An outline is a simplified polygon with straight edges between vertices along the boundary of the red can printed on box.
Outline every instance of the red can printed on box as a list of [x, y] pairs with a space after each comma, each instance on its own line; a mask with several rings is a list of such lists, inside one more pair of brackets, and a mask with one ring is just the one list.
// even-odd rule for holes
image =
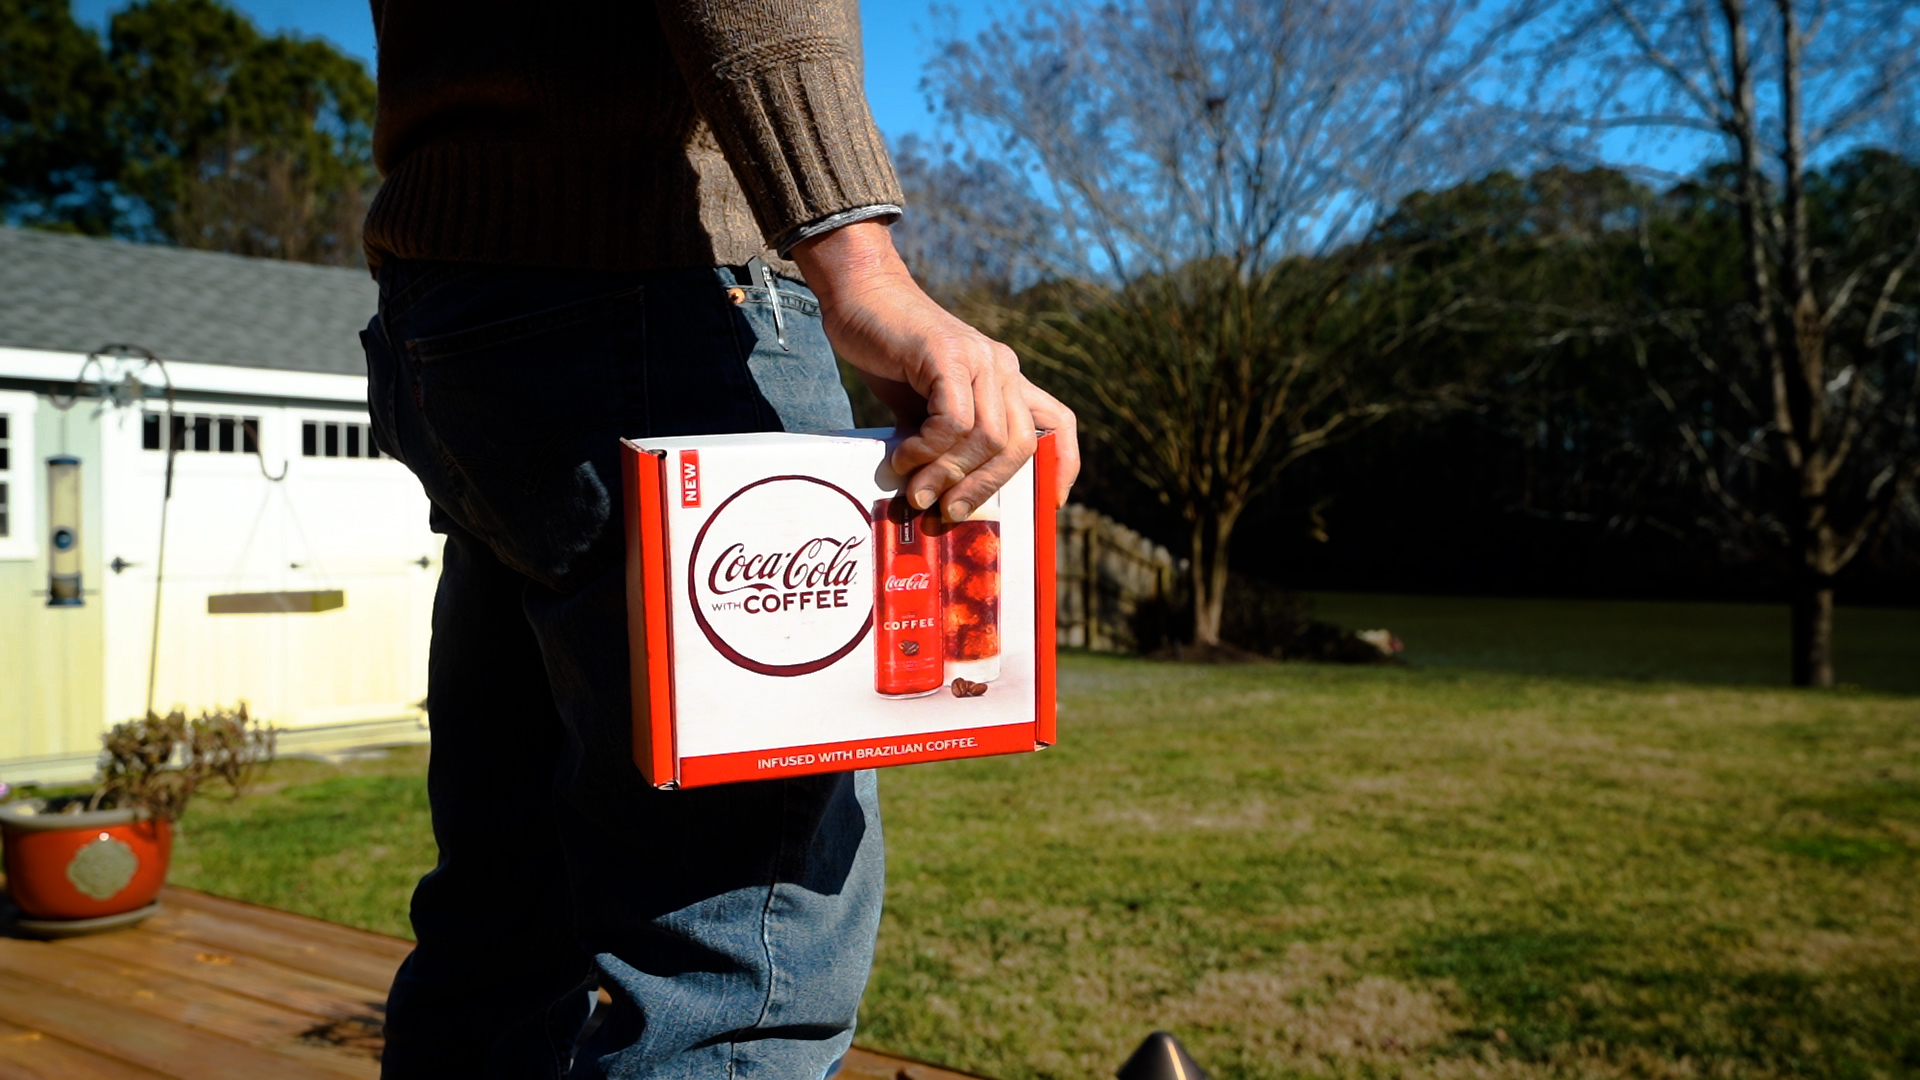
[[625, 440], [627, 565], [635, 763], [652, 785], [668, 788], [1037, 750], [1054, 742], [1054, 538], [1052, 438], [1043, 434], [1036, 457], [966, 523], [949, 524], [908, 504], [890, 467], [890, 432], [831, 435], [760, 434]]
[[927, 525], [937, 526], [937, 513], [915, 510], [905, 498], [880, 499], [874, 506], [875, 557], [876, 561], [875, 640], [876, 693], [889, 698], [919, 697], [938, 692], [946, 682], [942, 641], [942, 546], [938, 537], [928, 534]]

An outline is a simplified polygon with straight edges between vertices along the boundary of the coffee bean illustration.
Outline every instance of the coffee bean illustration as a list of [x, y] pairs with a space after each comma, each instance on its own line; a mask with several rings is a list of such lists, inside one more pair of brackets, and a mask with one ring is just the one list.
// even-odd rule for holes
[[982, 696], [988, 691], [988, 684], [981, 682], [976, 682], [960, 677], [956, 677], [951, 684], [951, 691], [955, 697], [977, 697]]

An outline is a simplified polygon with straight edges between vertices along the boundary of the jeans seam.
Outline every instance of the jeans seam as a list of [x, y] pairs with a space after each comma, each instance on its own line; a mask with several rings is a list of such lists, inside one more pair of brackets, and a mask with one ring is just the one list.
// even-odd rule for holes
[[390, 289], [391, 275], [398, 273], [398, 264], [390, 263], [383, 267], [377, 279], [381, 287], [381, 309], [392, 311], [396, 317], [401, 316], [418, 301], [420, 297], [438, 287], [463, 275], [476, 272], [476, 267], [471, 264], [447, 263], [432, 264], [401, 287]]
[[[779, 976], [771, 935], [773, 912], [781, 873], [785, 860], [788, 837], [787, 823], [791, 820], [792, 784], [782, 779], [781, 809], [779, 834], [769, 875], [767, 896], [762, 909], [760, 934], [767, 974], [767, 987], [761, 1010], [752, 1027], [758, 1029], [765, 1024], [771, 1012], [776, 994]], [[729, 1073], [731, 1077], [739, 1046], [737, 1040], [730, 1048]]]
[[482, 325], [410, 340], [407, 344], [421, 365], [457, 364], [462, 356], [474, 352], [510, 346], [618, 312], [621, 307], [639, 304], [643, 287], [635, 286]]
[[[394, 349], [388, 313], [384, 306], [376, 310], [372, 324], [378, 331], [380, 347], [384, 350], [389, 375], [384, 391], [387, 414], [384, 426], [388, 428], [387, 437], [391, 445], [387, 453], [405, 463], [404, 453], [400, 448], [399, 390], [403, 380], [410, 379], [403, 354]], [[372, 415], [372, 396], [383, 392], [381, 387], [374, 385], [373, 372], [369, 370], [369, 409], [370, 421], [379, 426], [380, 421]]]

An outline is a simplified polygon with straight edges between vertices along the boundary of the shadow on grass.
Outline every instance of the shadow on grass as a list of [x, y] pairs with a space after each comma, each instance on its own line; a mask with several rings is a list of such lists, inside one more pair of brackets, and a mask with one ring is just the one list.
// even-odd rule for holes
[[1768, 845], [1781, 853], [1822, 861], [1847, 870], [1863, 870], [1880, 862], [1920, 854], [1905, 838], [1920, 835], [1920, 783], [1883, 778], [1870, 783], [1843, 788], [1822, 796], [1796, 798], [1784, 802], [1781, 834]]
[[[1619, 678], [1735, 685], [1787, 685], [1789, 670], [1787, 609], [1785, 605], [1542, 598], [1456, 597], [1321, 592], [1312, 596], [1316, 616], [1350, 628], [1388, 627], [1407, 644], [1405, 659], [1415, 667], [1469, 668], [1561, 676]], [[1920, 695], [1920, 610], [1844, 607], [1835, 613], [1834, 641], [1836, 677], [1842, 688]]]
[[1823, 833], [1811, 836], [1784, 838], [1775, 841], [1772, 846], [1782, 853], [1815, 859], [1848, 869], [1862, 869], [1906, 853], [1907, 849], [1895, 841], [1872, 837], [1856, 837]]
[[1823, 796], [1793, 799], [1786, 804], [1789, 808], [1810, 810], [1835, 821], [1855, 826], [1870, 827], [1889, 821], [1920, 825], [1920, 782], [1883, 778], [1875, 782], [1846, 788]]
[[1748, 971], [1691, 965], [1719, 957], [1681, 942], [1663, 943], [1673, 960], [1669, 965], [1615, 963], [1611, 955], [1644, 955], [1662, 943], [1631, 942], [1622, 934], [1518, 928], [1418, 939], [1404, 952], [1407, 969], [1417, 976], [1451, 981], [1471, 1005], [1478, 1025], [1454, 1034], [1453, 1053], [1481, 1053], [1491, 1042], [1503, 1054], [1542, 1064], [1576, 1057], [1583, 1047], [1604, 1046], [1611, 1056], [1640, 1048], [1668, 1061], [1690, 1061], [1704, 1075], [1765, 1075], [1858, 1078], [1910, 1074], [1920, 1066], [1920, 970], [1894, 956], [1881, 965], [1852, 970], [1839, 979], [1783, 969]]

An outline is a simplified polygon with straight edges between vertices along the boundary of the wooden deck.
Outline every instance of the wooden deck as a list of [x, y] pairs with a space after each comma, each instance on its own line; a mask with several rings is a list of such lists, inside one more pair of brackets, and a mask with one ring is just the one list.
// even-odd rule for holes
[[[171, 887], [162, 894], [162, 910], [137, 928], [51, 943], [0, 936], [0, 1077], [40, 1080], [315, 1080], [377, 1076], [385, 987], [410, 946], [401, 940]], [[856, 1048], [840, 1076], [844, 1080], [966, 1080], [968, 1075]]]

